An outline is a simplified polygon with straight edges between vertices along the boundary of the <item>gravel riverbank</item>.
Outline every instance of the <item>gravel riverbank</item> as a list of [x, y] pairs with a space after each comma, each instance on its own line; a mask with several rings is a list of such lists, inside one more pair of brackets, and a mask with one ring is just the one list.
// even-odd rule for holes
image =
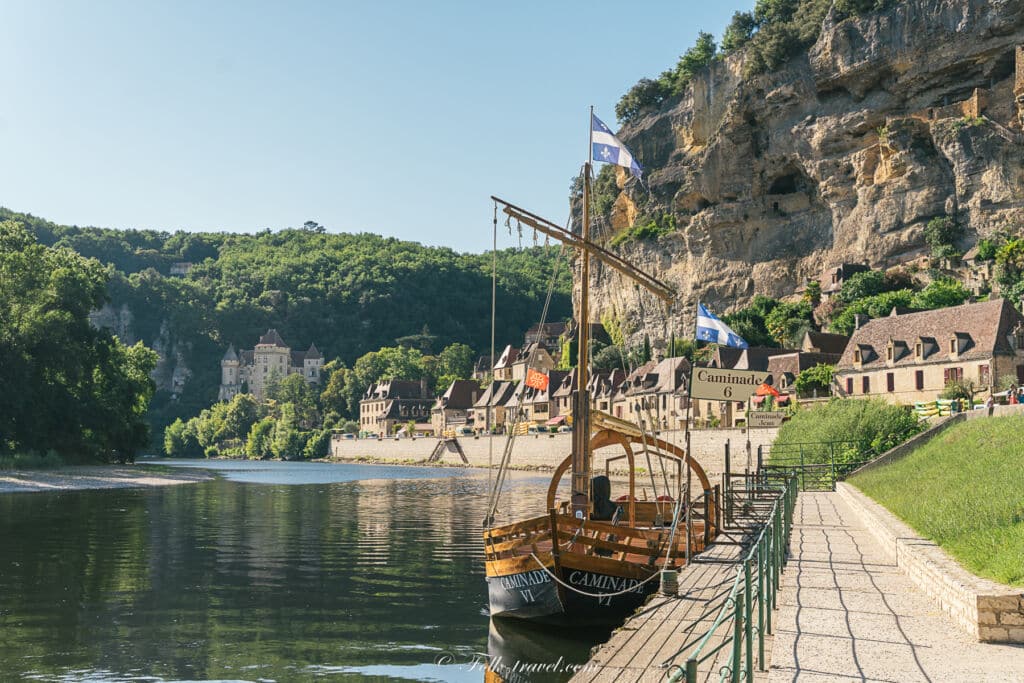
[[162, 467], [151, 467], [141, 464], [122, 466], [72, 466], [51, 470], [22, 470], [0, 471], [0, 493], [62, 491], [163, 486], [194, 483], [210, 480], [216, 476], [211, 472], [199, 469], [171, 469]]

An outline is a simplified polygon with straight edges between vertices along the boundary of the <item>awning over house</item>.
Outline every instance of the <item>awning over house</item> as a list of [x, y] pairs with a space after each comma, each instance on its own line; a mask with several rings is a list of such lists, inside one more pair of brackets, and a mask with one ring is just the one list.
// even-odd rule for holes
[[564, 423], [566, 417], [565, 415], [561, 415], [550, 419], [545, 423], [547, 426], [551, 426], [558, 425]]

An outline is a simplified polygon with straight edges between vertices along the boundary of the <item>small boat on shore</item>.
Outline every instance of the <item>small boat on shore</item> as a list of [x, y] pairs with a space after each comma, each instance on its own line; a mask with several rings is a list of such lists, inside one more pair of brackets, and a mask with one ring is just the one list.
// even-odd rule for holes
[[[655, 424], [636, 424], [593, 409], [589, 393], [589, 270], [592, 257], [670, 305], [675, 297], [673, 289], [590, 240], [589, 229], [591, 165], [589, 158], [583, 169], [583, 211], [581, 230], [577, 234], [494, 196], [496, 217], [499, 209], [512, 221], [547, 235], [576, 250], [580, 260], [576, 284], [579, 288], [576, 386], [572, 393], [572, 451], [557, 467], [550, 482], [545, 506], [532, 516], [495, 527], [494, 521], [505, 470], [511, 454], [516, 430], [512, 428], [493, 490], [483, 535], [490, 616], [562, 624], [618, 623], [639, 607], [658, 587], [659, 573], [676, 571], [717, 535], [717, 501], [704, 470], [683, 447], [658, 438]], [[628, 490], [613, 502], [609, 476], [595, 472], [595, 459], [627, 462]], [[638, 454], [642, 454], [653, 489], [655, 462], [661, 466], [663, 490], [651, 500], [637, 500]], [[605, 148], [621, 144], [591, 112], [591, 155], [610, 158]], [[627, 153], [619, 158], [619, 165], [640, 169]], [[568, 472], [568, 491], [559, 499], [560, 485]], [[529, 368], [520, 393], [532, 385]], [[668, 468], [674, 471], [674, 485], [669, 484]]]

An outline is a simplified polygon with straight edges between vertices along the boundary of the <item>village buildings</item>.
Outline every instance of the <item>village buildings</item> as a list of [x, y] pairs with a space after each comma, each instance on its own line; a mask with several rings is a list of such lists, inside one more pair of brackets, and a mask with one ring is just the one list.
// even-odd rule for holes
[[417, 432], [430, 428], [432, 411], [435, 401], [428, 391], [425, 381], [389, 380], [373, 384], [368, 388], [360, 402], [360, 417], [359, 424], [361, 433], [380, 437], [389, 436], [412, 422]]
[[855, 331], [836, 368], [834, 381], [844, 397], [879, 396], [892, 403], [910, 404], [916, 401], [933, 401], [950, 382], [970, 382], [976, 390], [989, 390], [1005, 378], [1018, 384], [1024, 383], [1024, 318], [1006, 298], [922, 312], [899, 314], [895, 311], [889, 316], [868, 321]]
[[474, 406], [483, 392], [478, 382], [474, 380], [463, 380], [459, 379], [453, 381], [447, 389], [436, 401], [431, 412], [431, 424], [434, 435], [440, 435], [452, 430], [467, 427], [475, 423]]
[[250, 393], [258, 400], [263, 400], [268, 382], [282, 379], [288, 375], [299, 374], [310, 384], [319, 384], [324, 358], [313, 343], [306, 352], [292, 350], [283, 340], [276, 329], [269, 329], [259, 340], [254, 349], [236, 353], [233, 345], [229, 347], [221, 361], [222, 376], [218, 396], [219, 401], [227, 401], [239, 393]]

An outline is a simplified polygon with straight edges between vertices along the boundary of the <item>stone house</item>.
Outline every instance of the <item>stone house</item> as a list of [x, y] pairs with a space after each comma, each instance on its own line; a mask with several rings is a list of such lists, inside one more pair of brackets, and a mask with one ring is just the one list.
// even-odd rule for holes
[[[819, 364], [834, 365], [839, 361], [849, 340], [849, 336], [809, 331], [804, 336], [800, 350], [781, 354], [771, 355], [768, 359], [766, 370], [772, 375], [775, 388], [783, 392], [795, 393], [793, 386], [797, 376], [803, 371]], [[822, 397], [831, 393], [828, 388], [819, 392]]]
[[309, 384], [319, 384], [324, 358], [313, 343], [306, 352], [294, 351], [288, 347], [275, 329], [269, 329], [259, 340], [254, 349], [236, 353], [234, 347], [230, 346], [221, 361], [222, 376], [218, 397], [222, 401], [229, 400], [239, 393], [248, 392], [260, 401], [264, 398], [266, 385], [271, 378], [281, 379], [292, 374], [300, 374]]
[[538, 343], [548, 349], [558, 349], [560, 340], [565, 333], [568, 326], [566, 322], [550, 322], [543, 325], [537, 324], [528, 329], [524, 337], [525, 345]]
[[998, 286], [995, 280], [995, 260], [982, 260], [978, 258], [978, 248], [976, 244], [965, 253], [961, 259], [962, 266], [961, 273], [962, 279], [966, 288], [977, 296], [994, 290], [998, 291]]
[[520, 350], [508, 344], [498, 357], [498, 361], [493, 365], [493, 378], [496, 380], [509, 381], [513, 381], [513, 365], [519, 357]]
[[568, 371], [547, 370], [548, 384], [546, 389], [540, 390], [529, 387], [525, 387], [519, 403], [523, 416], [526, 421], [539, 426], [544, 425], [552, 426], [558, 422], [558, 409], [553, 400], [553, 395], [562, 383], [567, 375]]
[[1004, 377], [1010, 376], [1018, 383], [1024, 382], [1024, 317], [1005, 299], [994, 300], [923, 312], [898, 314], [871, 320], [856, 330], [838, 364], [834, 382], [841, 393], [848, 396], [879, 396], [896, 405], [934, 400], [951, 381], [970, 381], [977, 388], [992, 388]]
[[360, 431], [367, 435], [388, 436], [410, 422], [419, 423], [430, 423], [434, 400], [427, 390], [426, 381], [389, 380], [370, 385], [360, 402]]
[[528, 344], [519, 352], [517, 358], [511, 363], [511, 379], [518, 382], [524, 380], [528, 366], [537, 371], [546, 372], [552, 371], [556, 364], [553, 358], [544, 346], [536, 342]]
[[479, 384], [473, 380], [454, 380], [444, 393], [435, 402], [431, 412], [431, 422], [435, 436], [441, 436], [448, 429], [472, 426], [474, 421], [473, 407], [482, 393]]
[[513, 395], [517, 388], [517, 384], [510, 381], [501, 381], [495, 380], [486, 388], [473, 405], [473, 426], [475, 430], [486, 432], [489, 426], [503, 430], [506, 423], [506, 405]]
[[867, 265], [861, 264], [853, 264], [845, 263], [829, 269], [824, 272], [820, 280], [821, 290], [821, 296], [823, 300], [827, 300], [839, 292], [842, 288], [843, 284], [855, 274], [872, 270]]
[[659, 361], [653, 360], [642, 365], [624, 378], [611, 402], [612, 414], [616, 417], [639, 423], [659, 430], [680, 429], [686, 426], [686, 411], [689, 400], [688, 387], [691, 365], [685, 357], [673, 357]]

